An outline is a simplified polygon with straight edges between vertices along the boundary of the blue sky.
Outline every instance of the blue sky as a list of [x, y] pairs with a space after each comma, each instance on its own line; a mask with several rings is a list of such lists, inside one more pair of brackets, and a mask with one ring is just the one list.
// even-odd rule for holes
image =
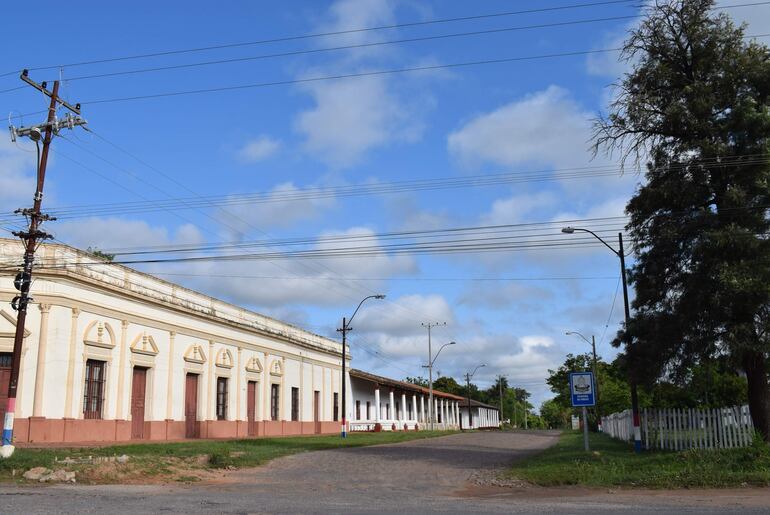
[[[286, 193], [301, 189], [595, 166], [616, 166], [612, 158], [589, 153], [591, 121], [613, 96], [610, 85], [625, 68], [612, 53], [552, 58], [117, 102], [96, 102], [109, 99], [450, 63], [616, 48], [634, 19], [616, 19], [640, 13], [633, 2], [415, 26], [79, 66], [68, 63], [360, 28], [569, 5], [567, 1], [420, 2], [405, 0], [340, 0], [333, 2], [73, 2], [47, 18], [40, 6], [16, 3], [5, 6], [7, 44], [0, 48], [1, 72], [63, 64], [59, 69], [31, 70], [35, 81], [63, 78], [63, 97], [81, 104], [93, 133], [72, 130], [54, 142], [44, 203], [48, 208], [260, 192]], [[387, 301], [367, 303], [356, 318], [350, 340], [354, 366], [397, 378], [424, 374], [428, 338], [422, 322], [447, 322], [433, 331], [434, 347], [454, 339], [458, 344], [445, 350], [436, 365], [439, 372], [456, 377], [484, 362], [475, 381], [484, 388], [499, 374], [532, 391], [535, 405], [547, 398], [546, 371], [562, 362], [566, 353], [586, 352], [587, 345], [566, 330], [597, 335], [599, 354], [610, 359], [616, 352], [607, 344], [622, 319], [617, 260], [605, 248], [549, 248], [507, 253], [170, 264], [141, 265], [140, 269], [332, 337], [342, 315], [349, 315], [364, 295], [386, 293]], [[105, 249], [392, 232], [619, 216], [640, 178], [628, 173], [570, 180], [551, 174], [545, 180], [484, 187], [395, 193], [193, 209], [176, 209], [62, 219], [46, 227], [62, 242]], [[0, 202], [4, 215], [30, 202], [34, 159], [30, 142], [15, 144], [0, 140]], [[90, 75], [465, 32], [610, 18], [614, 20], [242, 61], [234, 63], [88, 79]], [[0, 93], [0, 105], [16, 125], [38, 123], [47, 102], [30, 87]], [[770, 7], [760, 6], [728, 10], [738, 20], [751, 20], [750, 34], [770, 32]], [[14, 74], [0, 78], [0, 91], [22, 85]], [[558, 223], [543, 230], [558, 237]], [[603, 231], [622, 225], [616, 222], [600, 226]]]

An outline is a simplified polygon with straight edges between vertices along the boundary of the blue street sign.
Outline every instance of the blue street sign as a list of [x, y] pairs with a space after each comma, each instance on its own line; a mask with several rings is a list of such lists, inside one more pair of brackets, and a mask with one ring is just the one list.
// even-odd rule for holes
[[572, 407], [590, 407], [595, 405], [595, 397], [594, 378], [592, 372], [571, 372], [569, 378]]

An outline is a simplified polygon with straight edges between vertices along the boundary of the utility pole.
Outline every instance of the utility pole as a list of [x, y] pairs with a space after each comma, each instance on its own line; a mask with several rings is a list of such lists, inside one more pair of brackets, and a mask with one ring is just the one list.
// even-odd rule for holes
[[592, 367], [596, 391], [596, 406], [595, 408], [597, 417], [598, 431], [602, 433], [602, 419], [600, 405], [599, 394], [600, 390], [599, 385], [599, 381], [597, 367], [597, 359], [596, 348], [595, 335], [592, 335], [592, 339], [591, 343], [592, 345], [593, 363]]
[[471, 400], [470, 380], [475, 374], [478, 369], [486, 366], [486, 364], [480, 364], [472, 371], [474, 372], [469, 372], [465, 374], [466, 381], [467, 395], [468, 406], [469, 422], [469, 429], [473, 429], [472, 419]]
[[503, 411], [503, 394], [502, 381], [504, 377], [504, 376], [500, 375], [498, 376], [499, 390], [499, 394], [500, 416], [500, 421], [504, 420]]
[[[47, 121], [41, 125], [17, 128], [11, 127], [11, 139], [15, 142], [17, 137], [28, 137], [34, 141], [39, 150], [36, 175], [36, 187], [32, 209], [20, 209], [15, 212], [24, 216], [29, 220], [27, 231], [19, 231], [12, 233], [21, 239], [25, 247], [22, 271], [18, 273], [13, 283], [21, 293], [12, 300], [12, 308], [18, 312], [13, 348], [11, 372], [8, 390], [6, 410], [2, 435], [2, 446], [0, 456], [7, 458], [14, 454], [13, 431], [21, 353], [23, 342], [28, 303], [32, 300], [29, 294], [32, 278], [35, 251], [39, 242], [53, 237], [39, 229], [43, 222], [54, 219], [41, 212], [45, 176], [50, 145], [53, 137], [63, 128], [72, 128], [86, 123], [80, 116], [80, 105], [72, 106], [58, 96], [59, 81], [54, 81], [52, 92], [48, 90], [45, 82], [39, 84], [29, 79], [27, 69], [20, 74], [22, 80], [50, 98]], [[57, 120], [56, 113], [59, 104], [74, 112], [75, 116], [69, 114], [62, 120]], [[39, 142], [42, 136], [43, 146], [40, 151]]]
[[438, 326], [446, 326], [446, 322], [429, 322], [420, 324], [428, 329], [428, 359], [429, 379], [429, 401], [428, 418], [430, 431], [434, 429], [433, 416], [434, 410], [433, 391], [432, 370], [433, 360], [431, 342], [431, 328]]

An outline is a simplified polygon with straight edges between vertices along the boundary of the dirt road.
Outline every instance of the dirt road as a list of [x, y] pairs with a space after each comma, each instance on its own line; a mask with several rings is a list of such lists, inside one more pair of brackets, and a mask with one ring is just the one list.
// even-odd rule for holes
[[479, 484], [503, 467], [522, 457], [554, 444], [558, 434], [551, 432], [471, 433], [390, 445], [299, 454], [276, 460], [261, 468], [234, 472], [219, 483], [163, 486], [104, 486], [0, 487], [0, 511], [5, 513], [309, 513], [347, 512], [352, 513], [502, 513], [583, 513], [627, 511], [631, 513], [698, 513], [767, 512], [770, 507], [770, 496], [767, 490], [660, 492], [613, 492], [584, 489], [501, 488]]

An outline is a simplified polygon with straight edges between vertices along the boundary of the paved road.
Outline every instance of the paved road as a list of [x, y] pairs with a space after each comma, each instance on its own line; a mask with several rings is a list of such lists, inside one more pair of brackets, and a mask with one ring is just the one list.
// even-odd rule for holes
[[477, 479], [493, 475], [495, 471], [526, 455], [555, 443], [557, 434], [549, 432], [523, 433], [471, 433], [391, 445], [301, 454], [279, 459], [262, 468], [237, 472], [218, 484], [183, 486], [98, 486], [0, 487], [0, 513], [322, 513], [333, 512], [366, 513], [470, 513], [584, 513], [624, 511], [628, 513], [702, 513], [767, 512], [770, 508], [770, 492], [766, 490], [747, 490], [711, 492], [611, 492], [581, 489], [504, 488], [478, 485]]

